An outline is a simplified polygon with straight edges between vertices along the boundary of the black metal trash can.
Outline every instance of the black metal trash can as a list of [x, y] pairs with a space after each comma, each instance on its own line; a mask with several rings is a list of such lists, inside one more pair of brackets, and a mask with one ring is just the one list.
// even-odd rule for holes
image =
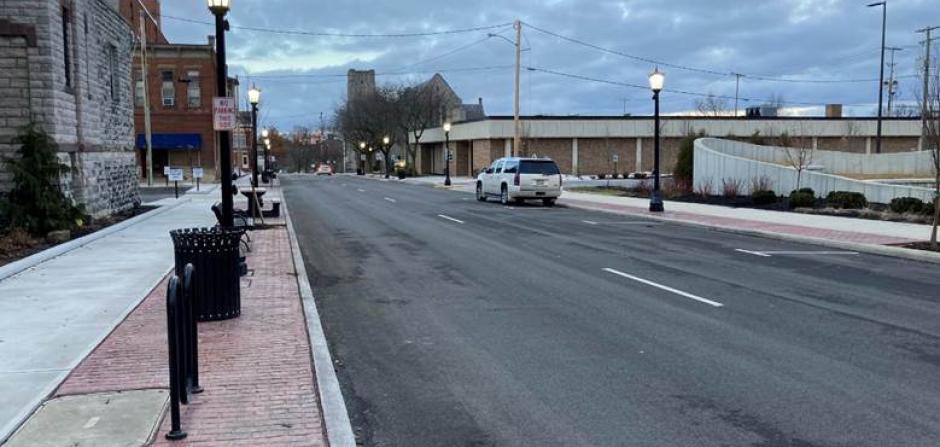
[[212, 321], [232, 319], [240, 316], [240, 240], [245, 231], [240, 229], [204, 228], [177, 229], [170, 232], [174, 245], [176, 274], [182, 276], [187, 263], [192, 263], [197, 273], [194, 277], [192, 288], [196, 317], [198, 321]]

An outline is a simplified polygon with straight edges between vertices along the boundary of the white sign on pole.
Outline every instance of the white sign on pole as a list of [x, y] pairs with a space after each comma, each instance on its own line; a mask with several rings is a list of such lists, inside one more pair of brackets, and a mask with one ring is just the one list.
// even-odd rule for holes
[[618, 161], [619, 163], [619, 155], [617, 154], [613, 154], [613, 162], [617, 163]]
[[192, 167], [192, 174], [193, 178], [198, 179], [199, 179], [204, 177], [204, 169], [200, 167], [198, 168], [194, 167], [193, 169]]
[[234, 130], [236, 126], [236, 116], [237, 108], [235, 98], [223, 97], [215, 97], [213, 100], [213, 122], [215, 131], [223, 131]]
[[175, 181], [173, 182], [183, 181], [183, 169], [179, 168], [173, 168], [175, 169], [170, 169], [168, 177], [169, 177], [169, 181]]
[[171, 166], [164, 166], [163, 171], [164, 176], [168, 176], [169, 175], [172, 168]]

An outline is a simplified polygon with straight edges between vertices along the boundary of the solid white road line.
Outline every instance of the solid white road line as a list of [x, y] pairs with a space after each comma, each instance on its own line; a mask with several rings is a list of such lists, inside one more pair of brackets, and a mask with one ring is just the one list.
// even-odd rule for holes
[[438, 217], [451, 221], [462, 224], [466, 223], [465, 222], [448, 216], [442, 214], [438, 214]]
[[762, 257], [770, 257], [772, 256], [763, 252], [740, 249], [738, 249], [734, 250], [738, 252], [759, 256]]
[[383, 199], [392, 203], [396, 203], [397, 201], [394, 199], [387, 197], [386, 197]]
[[591, 225], [598, 225], [598, 222], [586, 220], [582, 220], [583, 223]]
[[603, 268], [604, 271], [629, 279], [657, 288], [715, 307], [723, 307], [723, 304], [715, 301], [704, 298], [660, 284], [641, 278], [629, 274], [610, 268]]
[[365, 190], [360, 188], [359, 190], [358, 188], [358, 192], [359, 192], [363, 193], [367, 191]]
[[736, 249], [735, 251], [748, 254], [764, 257], [771, 257], [775, 255], [806, 255], [810, 256], [817, 255], [848, 255], [850, 256], [859, 255], [859, 252], [843, 251], [756, 251], [740, 249]]

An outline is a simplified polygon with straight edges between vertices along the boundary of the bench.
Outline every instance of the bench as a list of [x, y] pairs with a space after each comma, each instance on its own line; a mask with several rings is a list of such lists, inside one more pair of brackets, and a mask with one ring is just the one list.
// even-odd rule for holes
[[275, 218], [280, 216], [280, 207], [281, 203], [280, 199], [270, 199], [271, 205], [272, 206], [271, 210], [262, 210], [262, 215], [265, 217], [273, 217]]

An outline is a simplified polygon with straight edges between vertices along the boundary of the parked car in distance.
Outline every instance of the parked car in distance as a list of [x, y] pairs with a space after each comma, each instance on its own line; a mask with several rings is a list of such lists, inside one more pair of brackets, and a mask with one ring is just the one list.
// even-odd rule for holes
[[478, 201], [485, 201], [490, 197], [498, 197], [503, 205], [512, 202], [521, 203], [529, 199], [540, 199], [545, 206], [553, 206], [557, 198], [561, 196], [562, 178], [559, 168], [553, 160], [546, 158], [507, 157], [498, 159], [478, 175], [476, 183], [476, 196]]
[[316, 171], [316, 175], [328, 175], [332, 176], [333, 174], [333, 169], [331, 165], [325, 163], [321, 163], [318, 167]]

